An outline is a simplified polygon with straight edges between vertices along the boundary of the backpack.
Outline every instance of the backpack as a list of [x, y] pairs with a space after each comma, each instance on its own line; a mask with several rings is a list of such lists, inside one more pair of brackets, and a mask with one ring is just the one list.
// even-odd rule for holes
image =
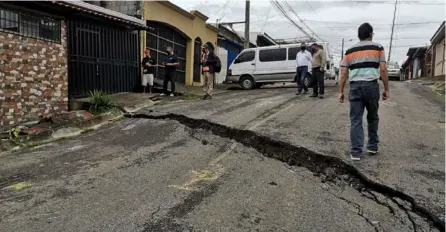
[[220, 73], [221, 69], [221, 61], [218, 56], [216, 56], [216, 60], [215, 67], [214, 71], [217, 73]]

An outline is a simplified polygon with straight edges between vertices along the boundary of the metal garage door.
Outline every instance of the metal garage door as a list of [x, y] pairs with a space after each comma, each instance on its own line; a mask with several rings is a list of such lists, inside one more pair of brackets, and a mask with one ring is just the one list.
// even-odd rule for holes
[[155, 58], [158, 65], [160, 65], [155, 70], [155, 77], [159, 79], [164, 79], [164, 66], [160, 66], [167, 57], [166, 49], [169, 45], [172, 47], [174, 52], [179, 58], [180, 64], [177, 69], [177, 73], [176, 82], [185, 84], [186, 59], [185, 61], [186, 51], [187, 39], [173, 28], [167, 25], [160, 23], [147, 21], [147, 26], [155, 29], [147, 32], [146, 43], [146, 47], [150, 49], [152, 58]]
[[110, 27], [106, 26], [102, 23], [97, 23], [93, 21], [68, 20], [68, 59], [69, 63], [68, 68], [68, 89], [70, 98], [88, 97], [89, 92], [96, 89], [101, 90], [107, 93], [130, 92], [137, 90], [140, 84], [140, 75], [138, 33], [114, 27]]

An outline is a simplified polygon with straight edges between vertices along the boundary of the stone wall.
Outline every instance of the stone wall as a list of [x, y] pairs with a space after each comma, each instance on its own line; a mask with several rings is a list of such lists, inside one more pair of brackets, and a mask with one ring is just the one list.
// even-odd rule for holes
[[67, 111], [68, 105], [67, 45], [66, 28], [65, 23], [62, 21], [61, 38], [61, 43], [54, 43], [7, 33], [0, 31], [0, 126], [5, 126], [14, 125], [21, 122], [35, 119], [50, 114], [63, 111]]

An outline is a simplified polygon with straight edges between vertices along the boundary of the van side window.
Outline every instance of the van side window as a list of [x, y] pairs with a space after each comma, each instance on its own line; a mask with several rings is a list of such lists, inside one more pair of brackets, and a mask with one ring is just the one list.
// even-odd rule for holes
[[237, 63], [241, 63], [253, 61], [255, 57], [255, 51], [246, 51], [248, 52], [244, 52], [238, 56], [236, 60], [234, 61], [235, 65]]
[[286, 60], [286, 48], [281, 48], [277, 49], [259, 50], [259, 60], [262, 62], [284, 61]]
[[298, 52], [301, 49], [297, 47], [290, 47], [288, 50], [288, 60], [295, 60]]

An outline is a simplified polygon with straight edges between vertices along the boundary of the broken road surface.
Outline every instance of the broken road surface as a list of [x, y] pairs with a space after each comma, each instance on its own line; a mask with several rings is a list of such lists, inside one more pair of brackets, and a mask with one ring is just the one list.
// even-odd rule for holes
[[366, 157], [359, 163], [351, 163], [345, 153], [348, 149], [348, 105], [336, 103], [334, 88], [328, 89], [326, 99], [309, 99], [305, 96], [293, 96], [294, 89], [263, 89], [252, 91], [238, 91], [218, 96], [210, 101], [195, 101], [159, 106], [74, 139], [60, 141], [1, 157], [0, 162], [1, 189], [0, 194], [0, 231], [444, 231], [444, 124], [437, 121], [444, 117], [444, 112], [436, 101], [403, 83], [392, 83], [392, 100], [381, 104], [381, 143], [380, 154], [375, 157]]

